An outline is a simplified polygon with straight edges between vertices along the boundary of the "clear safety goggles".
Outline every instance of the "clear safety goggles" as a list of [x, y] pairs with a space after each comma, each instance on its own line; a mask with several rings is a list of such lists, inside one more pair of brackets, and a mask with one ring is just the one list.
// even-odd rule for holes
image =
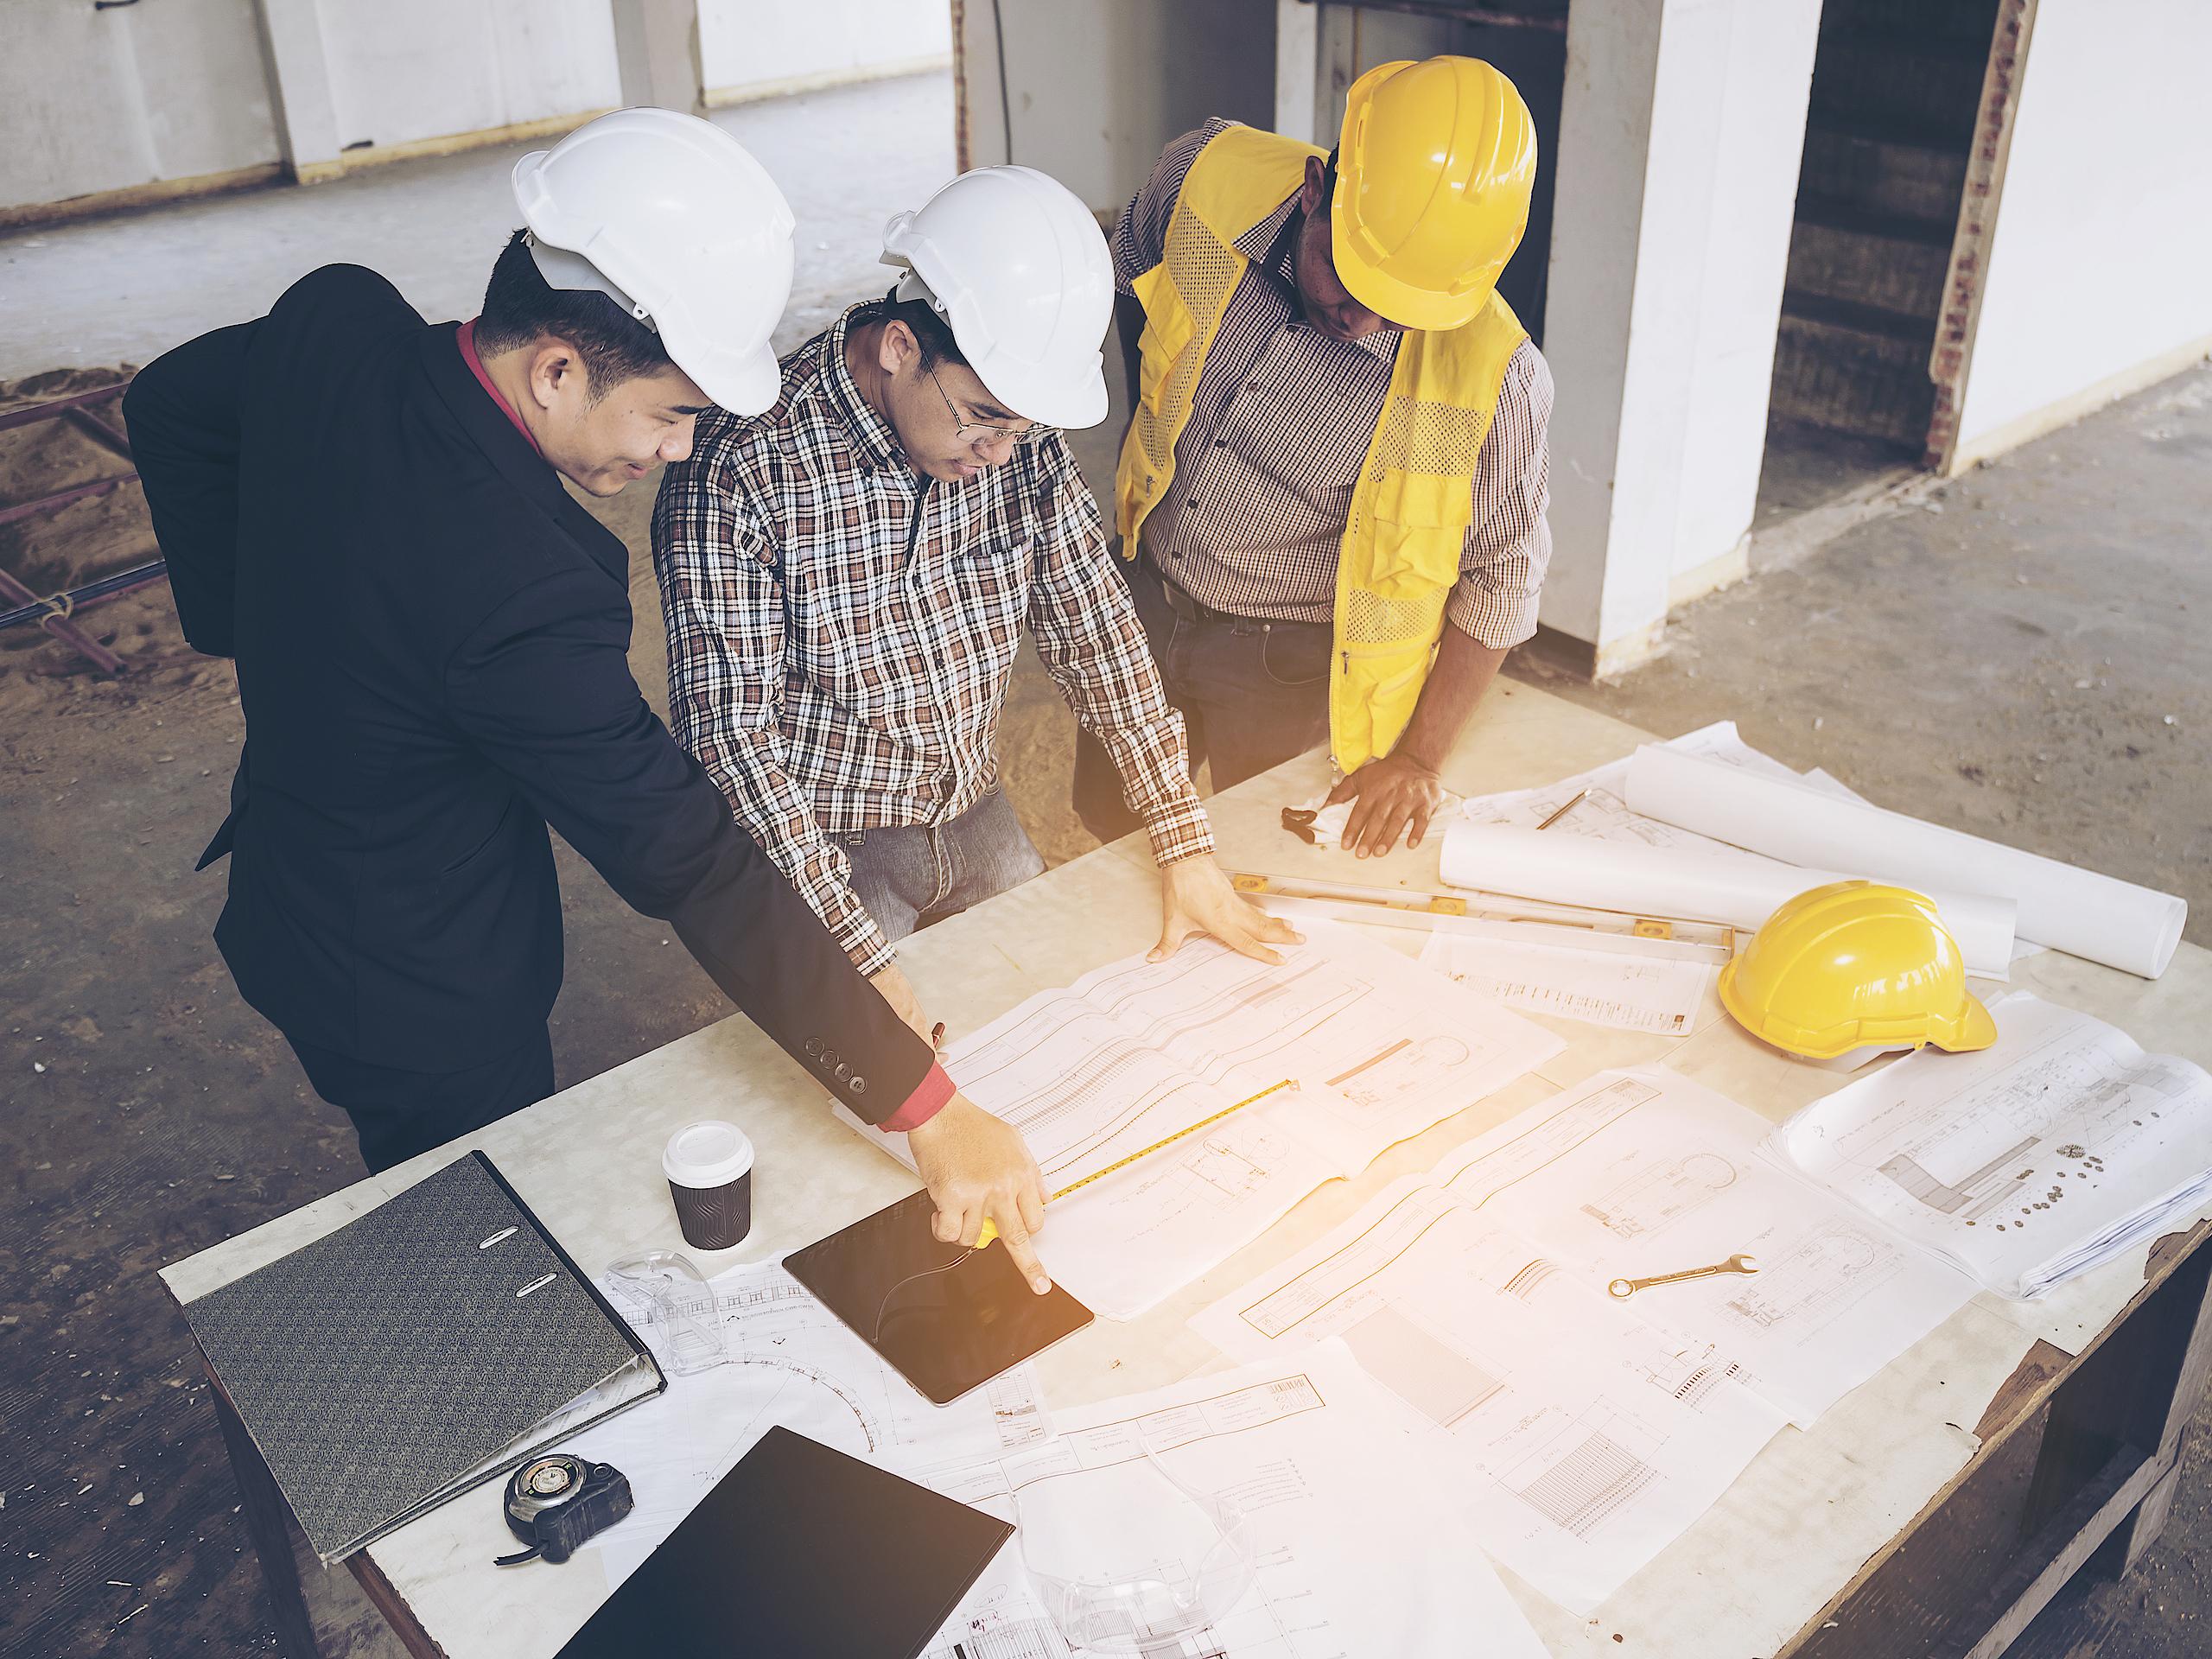
[[1242, 1514], [1232, 1502], [1196, 1491], [1175, 1476], [1147, 1444], [1142, 1446], [1145, 1461], [1166, 1484], [1211, 1522], [1214, 1537], [1194, 1564], [1116, 1576], [1063, 1577], [1041, 1569], [1030, 1553], [1031, 1529], [1020, 1524], [1020, 1498], [1015, 1494], [1016, 1535], [1025, 1564], [1060, 1636], [1073, 1648], [1095, 1653], [1157, 1656], [1159, 1659], [1194, 1659], [1212, 1649], [1185, 1639], [1227, 1618], [1253, 1587], [1256, 1565]]

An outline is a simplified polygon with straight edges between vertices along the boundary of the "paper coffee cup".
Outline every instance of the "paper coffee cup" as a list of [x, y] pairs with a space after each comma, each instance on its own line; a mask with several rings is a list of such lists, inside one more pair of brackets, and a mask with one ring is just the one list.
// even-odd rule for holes
[[751, 1174], [754, 1159], [753, 1146], [741, 1130], [728, 1122], [709, 1120], [689, 1124], [671, 1136], [664, 1153], [664, 1167], [684, 1240], [696, 1249], [717, 1250], [733, 1248], [745, 1239], [750, 1230]]

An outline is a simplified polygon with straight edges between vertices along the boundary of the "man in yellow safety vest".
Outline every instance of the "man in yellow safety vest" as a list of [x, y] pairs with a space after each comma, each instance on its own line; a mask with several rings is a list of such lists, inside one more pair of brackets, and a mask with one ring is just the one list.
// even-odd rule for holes
[[[1219, 790], [1327, 740], [1342, 779], [1330, 798], [1352, 801], [1343, 843], [1364, 856], [1419, 842], [1444, 796], [1437, 769], [1510, 649], [1531, 635], [1547, 562], [1548, 369], [1494, 284], [1523, 233], [1537, 162], [1532, 118], [1510, 79], [1485, 62], [1447, 56], [1376, 67], [1353, 85], [1335, 151], [1217, 119], [1171, 144], [1117, 224], [1112, 244], [1134, 411], [1117, 466], [1115, 508], [1126, 574], [1170, 699], [1185, 715], [1192, 766], [1210, 756]], [[1109, 838], [1131, 828], [1111, 760], [1087, 740], [1077, 749], [1075, 804], [1093, 831]]]

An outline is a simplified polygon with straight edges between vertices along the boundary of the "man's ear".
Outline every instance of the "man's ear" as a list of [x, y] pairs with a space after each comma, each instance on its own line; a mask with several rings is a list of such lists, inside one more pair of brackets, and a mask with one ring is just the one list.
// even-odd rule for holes
[[582, 389], [586, 374], [574, 349], [564, 341], [549, 338], [542, 340], [533, 351], [529, 384], [533, 397], [541, 408], [550, 409], [563, 392]]
[[1320, 216], [1328, 211], [1328, 205], [1323, 199], [1323, 182], [1325, 176], [1325, 164], [1322, 158], [1309, 156], [1306, 160], [1300, 194], [1300, 207], [1309, 218]]
[[895, 376], [902, 365], [918, 351], [918, 342], [908, 325], [893, 318], [887, 322], [879, 338], [879, 365], [887, 376]]

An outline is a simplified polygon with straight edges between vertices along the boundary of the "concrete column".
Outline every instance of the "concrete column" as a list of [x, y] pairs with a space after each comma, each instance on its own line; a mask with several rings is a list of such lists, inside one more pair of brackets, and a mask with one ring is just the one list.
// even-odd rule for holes
[[654, 106], [696, 114], [704, 112], [697, 0], [613, 0], [612, 5], [622, 102], [625, 107]]
[[272, 108], [282, 156], [299, 183], [315, 183], [338, 177], [344, 172], [340, 138], [317, 0], [257, 0], [256, 15], [266, 60]]
[[1623, 0], [1571, 10], [1544, 344], [1558, 390], [1551, 430], [1554, 561], [1542, 605], [1545, 648], [1581, 671], [1604, 676], [1630, 667], [1656, 652], [1678, 575], [1711, 587], [1738, 569], [1753, 510], [1820, 0]]
[[1321, 8], [1317, 0], [1276, 0], [1274, 131], [1306, 142], [1325, 142], [1315, 137], [1319, 59], [1319, 16]]

